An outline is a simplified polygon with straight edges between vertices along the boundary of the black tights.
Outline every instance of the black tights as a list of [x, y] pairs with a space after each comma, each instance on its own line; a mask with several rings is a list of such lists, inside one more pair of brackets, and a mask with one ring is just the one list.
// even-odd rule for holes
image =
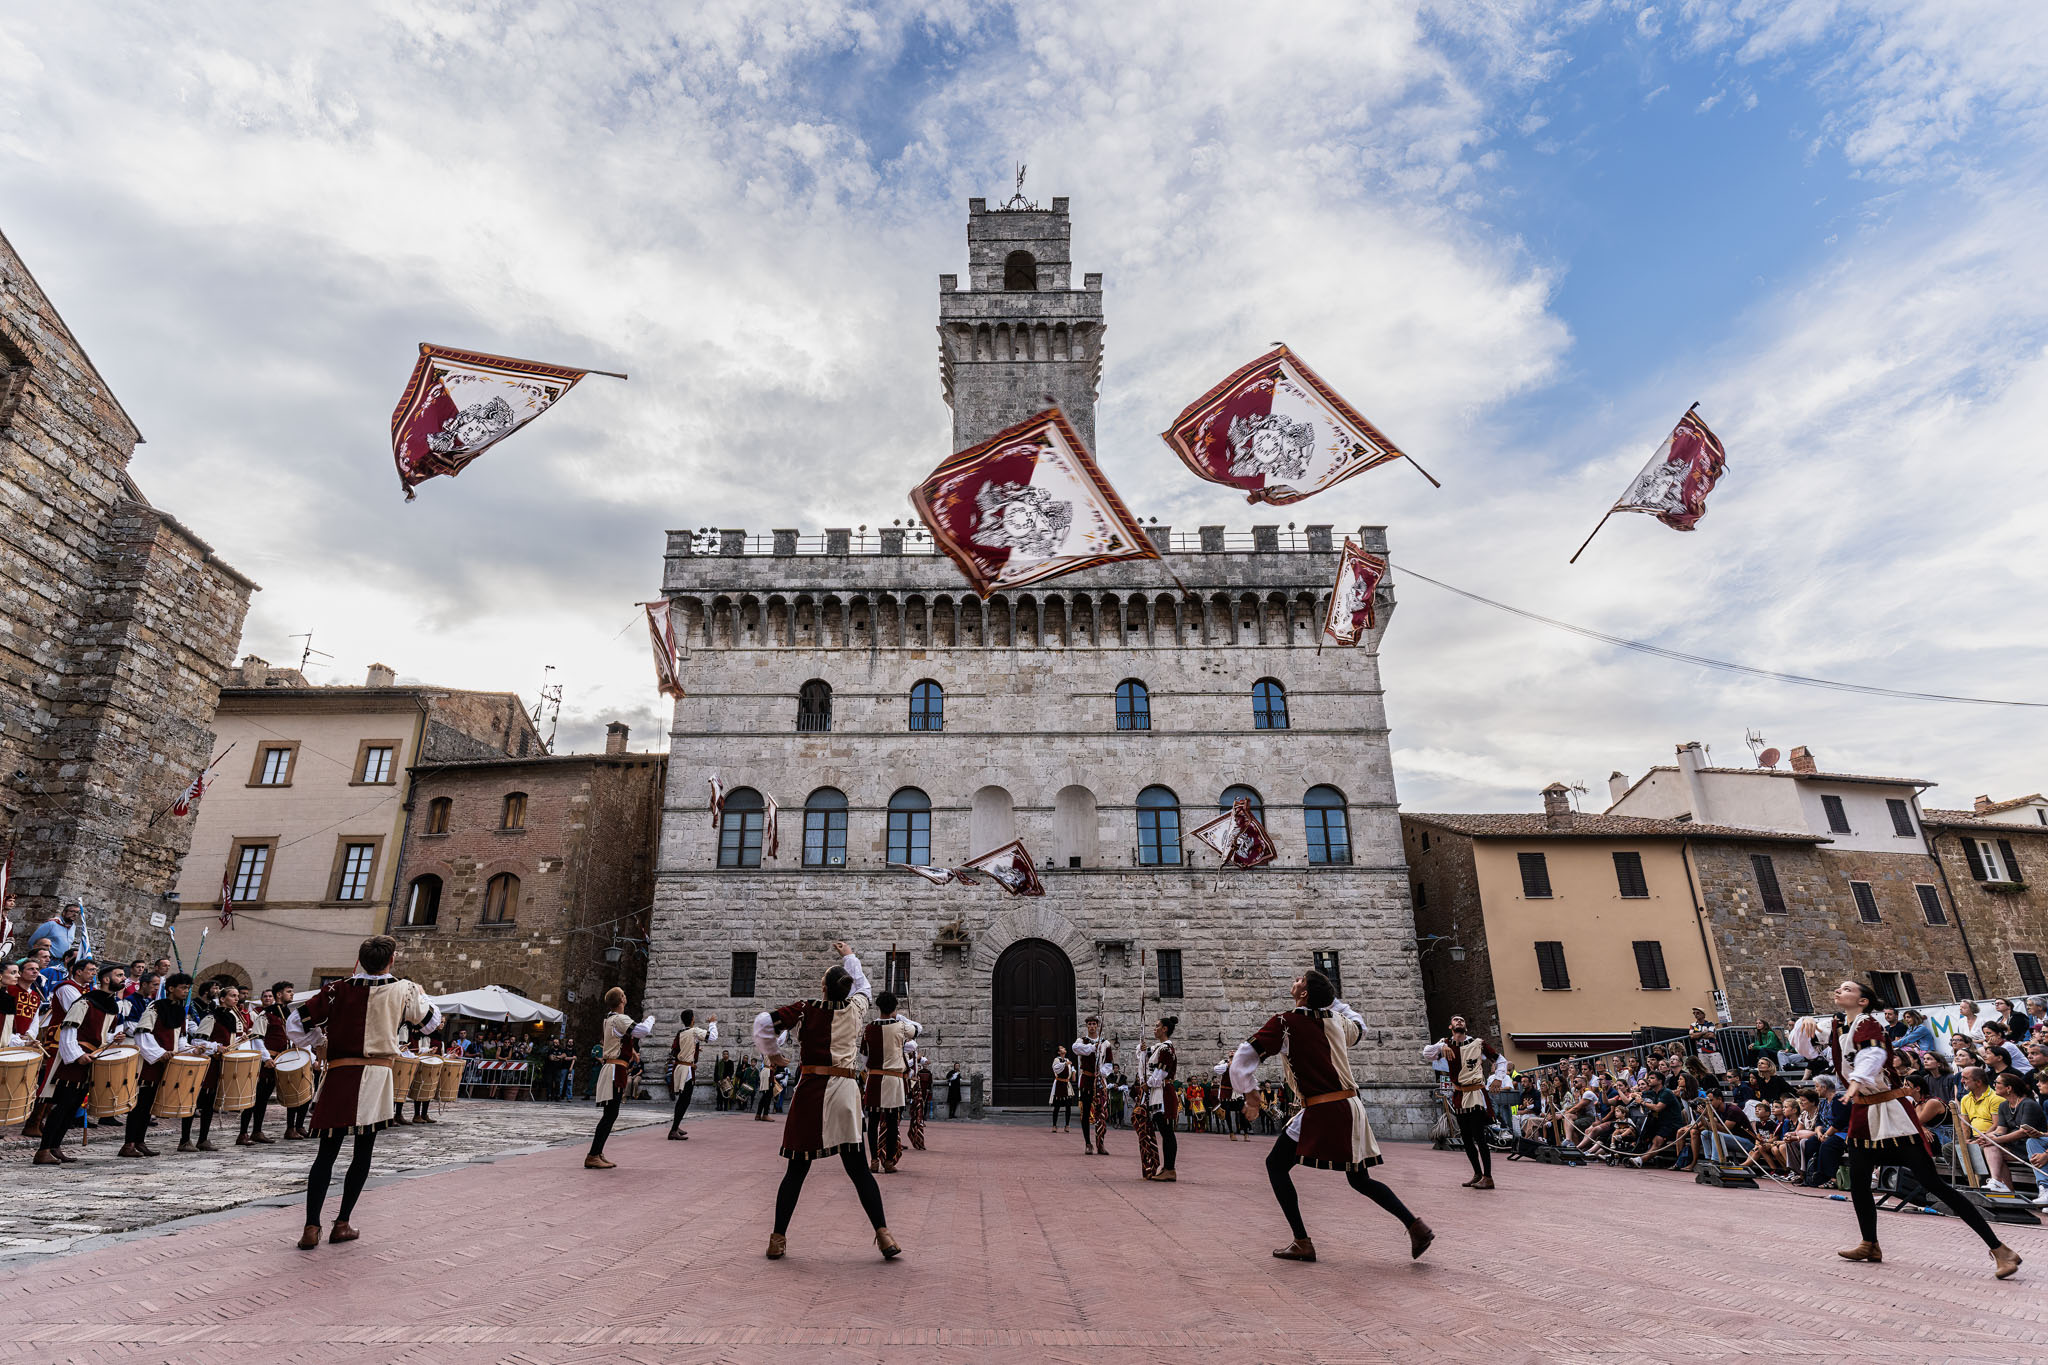
[[63, 1139], [76, 1119], [77, 1111], [86, 1101], [89, 1087], [83, 1083], [61, 1082], [56, 1087], [50, 1112], [45, 1118], [41, 1149], [56, 1152], [61, 1146]]
[[692, 1079], [682, 1085], [676, 1096], [672, 1120], [672, 1130], [680, 1128], [684, 1117], [687, 1112], [696, 1083]]
[[592, 1156], [602, 1156], [604, 1146], [613, 1127], [620, 1110], [622, 1099], [622, 1095], [616, 1095], [604, 1103], [589, 1153]]
[[[1269, 1153], [1266, 1164], [1272, 1188], [1295, 1237], [1300, 1240], [1308, 1240], [1308, 1235], [1301, 1217], [1297, 1194], [1290, 1174], [1298, 1159], [1296, 1142], [1283, 1133]], [[1374, 1180], [1366, 1169], [1348, 1170], [1345, 1176], [1351, 1188], [1373, 1200], [1378, 1206], [1401, 1221], [1404, 1226], [1413, 1224], [1416, 1219], [1389, 1187]]]
[[1063, 1096], [1052, 1101], [1052, 1127], [1059, 1128], [1061, 1124], [1063, 1110], [1065, 1114], [1066, 1125], [1070, 1128], [1073, 1116], [1073, 1102], [1071, 1096]]
[[261, 1132], [263, 1122], [269, 1105], [274, 1095], [274, 1071], [266, 1066], [259, 1073], [253, 1106], [240, 1115], [238, 1136], [246, 1136]]
[[1168, 1119], [1163, 1110], [1153, 1110], [1154, 1125], [1160, 1147], [1163, 1171], [1174, 1171], [1177, 1151], [1177, 1140], [1173, 1124]]
[[2001, 1241], [1977, 1207], [1961, 1194], [1941, 1176], [1923, 1144], [1916, 1142], [1907, 1147], [1886, 1150], [1881, 1153], [1857, 1144], [1849, 1145], [1850, 1194], [1862, 1239], [1873, 1243], [1878, 1241], [1875, 1202], [1870, 1186], [1875, 1167], [1882, 1165], [1900, 1166], [1907, 1170], [1937, 1199], [1962, 1220], [1991, 1248], [2001, 1245]]
[[[213, 1100], [211, 1096], [202, 1096], [198, 1115], [199, 1129], [199, 1142], [207, 1142], [214, 1114]], [[185, 1117], [181, 1123], [181, 1142], [192, 1142], [193, 1117]]]
[[[306, 1226], [318, 1226], [322, 1208], [331, 1183], [332, 1171], [346, 1134], [345, 1130], [318, 1133], [319, 1146], [307, 1180]], [[339, 1224], [348, 1222], [354, 1206], [365, 1185], [369, 1172], [376, 1135], [376, 1129], [356, 1133], [350, 1163], [344, 1175], [341, 1200], [336, 1219]]]
[[[860, 1146], [847, 1146], [838, 1152], [845, 1170], [853, 1183], [863, 1208], [873, 1226], [878, 1229], [886, 1225], [879, 1187], [868, 1167]], [[774, 1232], [779, 1235], [786, 1233], [812, 1161], [809, 1157], [789, 1157], [786, 1172], [777, 1194]]]
[[1475, 1178], [1491, 1176], [1491, 1151], [1486, 1140], [1490, 1119], [1489, 1109], [1483, 1107], [1457, 1110], [1458, 1124], [1465, 1152], [1472, 1165]]
[[135, 1106], [127, 1116], [123, 1140], [130, 1145], [142, 1145], [145, 1140], [157, 1090], [157, 1085], [144, 1085], [139, 1088]]

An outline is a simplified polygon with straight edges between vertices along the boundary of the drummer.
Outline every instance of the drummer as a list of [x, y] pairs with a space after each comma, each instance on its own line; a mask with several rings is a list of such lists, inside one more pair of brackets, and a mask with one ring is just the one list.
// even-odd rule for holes
[[63, 1140], [90, 1092], [92, 1054], [118, 1036], [120, 1021], [120, 993], [125, 984], [125, 968], [111, 964], [100, 976], [98, 983], [79, 997], [59, 1025], [52, 1104], [44, 1126], [42, 1142], [33, 1163], [39, 1165], [60, 1165], [76, 1160], [60, 1152]]
[[217, 1150], [209, 1141], [222, 1065], [220, 1054], [236, 1045], [242, 1031], [239, 984], [231, 977], [216, 977], [209, 984], [217, 992], [211, 1005], [188, 1015], [187, 1036], [194, 1048], [211, 1054], [213, 1059], [199, 1093], [199, 1137], [196, 1145], [192, 1139], [193, 1118], [182, 1119], [179, 1152], [213, 1152]]
[[56, 1052], [58, 1037], [64, 1021], [74, 1006], [94, 984], [97, 971], [96, 959], [81, 954], [70, 963], [68, 975], [51, 988], [34, 1025], [37, 1044], [47, 1053], [38, 1103], [23, 1131], [23, 1137], [40, 1137], [55, 1094], [58, 1063]]
[[16, 1042], [16, 1005], [21, 969], [19, 962], [0, 962], [0, 1047], [11, 1046]]
[[[242, 1113], [237, 1145], [271, 1144], [275, 1140], [262, 1133], [263, 1120], [275, 1090], [275, 1057], [290, 1048], [285, 1026], [292, 994], [292, 985], [288, 982], [278, 982], [262, 993], [261, 1004], [253, 1021], [264, 1057], [259, 1073], [252, 1107]], [[293, 1124], [289, 1111], [286, 1118], [288, 1137]]]
[[146, 1136], [158, 1089], [166, 1069], [168, 1056], [182, 1045], [187, 1018], [186, 1004], [192, 985], [191, 975], [177, 972], [166, 979], [162, 996], [146, 1004], [140, 1016], [129, 1026], [128, 1033], [134, 1038], [143, 1058], [136, 1105], [128, 1114], [120, 1157], [155, 1157], [158, 1153], [146, 1145]]
[[[440, 1045], [430, 1030], [407, 1023], [401, 1027], [400, 1036], [406, 1048], [421, 1057], [432, 1056], [440, 1052]], [[413, 1124], [426, 1124], [439, 1123], [429, 1115], [429, 1099], [413, 1099], [414, 1112], [409, 1122]], [[405, 1125], [408, 1121], [404, 1112], [406, 1096], [397, 1096], [394, 1124]]]

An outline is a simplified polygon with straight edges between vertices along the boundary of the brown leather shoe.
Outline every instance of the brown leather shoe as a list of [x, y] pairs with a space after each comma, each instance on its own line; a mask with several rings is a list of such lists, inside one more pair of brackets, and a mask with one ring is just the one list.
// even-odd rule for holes
[[1481, 1176], [1473, 1183], [1472, 1188], [1483, 1190], [1492, 1190], [1496, 1188], [1493, 1179], [1489, 1176]]
[[892, 1260], [902, 1254], [902, 1249], [885, 1226], [876, 1230], [875, 1241], [885, 1260]]
[[895, 1162], [885, 1162], [881, 1168], [881, 1172], [890, 1174], [897, 1173], [899, 1165]]
[[614, 1169], [616, 1165], [600, 1155], [587, 1155], [584, 1163], [585, 1169]]
[[195, 1145], [189, 1140], [181, 1140], [176, 1150], [181, 1153], [188, 1153], [196, 1150]]
[[258, 1132], [251, 1134], [250, 1142], [254, 1145], [274, 1145], [277, 1140]]
[[2022, 1258], [2008, 1246], [2001, 1244], [1990, 1251], [1995, 1263], [1995, 1278], [2002, 1280], [2011, 1276], [2018, 1270], [2022, 1263]]
[[246, 1146], [253, 1145], [253, 1139], [246, 1134], [240, 1134], [235, 1141], [235, 1145], [240, 1146]]
[[350, 1242], [359, 1239], [360, 1233], [349, 1224], [345, 1222], [337, 1221], [332, 1227], [329, 1236], [329, 1244], [336, 1244]]
[[1274, 1250], [1272, 1254], [1275, 1258], [1306, 1262], [1315, 1262], [1317, 1258], [1312, 1241], [1304, 1237], [1293, 1241], [1286, 1247]]
[[53, 1149], [56, 1156], [61, 1163], [70, 1164], [75, 1163], [77, 1159], [66, 1152], [61, 1148]]
[[1411, 1246], [1411, 1259], [1418, 1259], [1428, 1248], [1434, 1240], [1434, 1234], [1427, 1224], [1418, 1219], [1408, 1227]]
[[125, 1158], [141, 1158], [148, 1154], [136, 1143], [124, 1143], [116, 1155]]
[[218, 1150], [209, 1140], [201, 1140], [196, 1145], [195, 1150], [202, 1152], [214, 1152]]
[[1160, 1172], [1153, 1178], [1161, 1182], [1172, 1183], [1177, 1182], [1177, 1175], [1171, 1168]]
[[1883, 1257], [1879, 1244], [1873, 1241], [1862, 1241], [1853, 1247], [1837, 1251], [1838, 1256], [1845, 1260], [1857, 1262], [1882, 1263]]
[[786, 1238], [784, 1234], [778, 1233], [772, 1233], [769, 1239], [766, 1254], [767, 1259], [782, 1259], [786, 1251]]
[[146, 1157], [155, 1157], [161, 1154], [158, 1151], [147, 1146], [146, 1142], [139, 1145], [142, 1155]]
[[307, 1225], [296, 1245], [299, 1250], [313, 1250], [320, 1244], [321, 1227], [318, 1223]]
[[49, 1149], [38, 1149], [33, 1161], [34, 1165], [64, 1165], [64, 1158], [54, 1151]]
[[392, 1121], [392, 1126], [410, 1126], [411, 1121], [402, 1114], [395, 1114]]
[[309, 1135], [302, 1131], [297, 1129], [287, 1129], [284, 1135], [285, 1140], [289, 1141], [294, 1140], [307, 1140]]

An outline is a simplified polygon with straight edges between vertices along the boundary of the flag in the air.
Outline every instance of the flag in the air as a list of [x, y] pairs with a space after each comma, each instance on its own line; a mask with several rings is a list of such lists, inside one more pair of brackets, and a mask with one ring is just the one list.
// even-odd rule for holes
[[966, 885], [978, 885], [975, 878], [964, 870], [924, 865], [915, 865], [904, 863], [889, 863], [889, 867], [911, 872], [935, 886], [947, 886], [956, 881]]
[[1693, 409], [1689, 409], [1611, 510], [1649, 513], [1674, 530], [1693, 531], [1706, 511], [1706, 500], [1726, 468], [1725, 450], [1720, 440]]
[[1008, 893], [1015, 896], [1043, 896], [1045, 892], [1030, 855], [1020, 839], [970, 860], [958, 871], [982, 873], [992, 878]]
[[714, 772], [708, 776], [708, 781], [711, 789], [710, 806], [712, 826], [715, 833], [721, 830], [726, 790], [718, 774]]
[[1228, 865], [1243, 868], [1257, 867], [1277, 858], [1277, 850], [1246, 798], [1238, 798], [1230, 810], [1191, 831], [1192, 836], [1219, 853]]
[[664, 599], [643, 604], [646, 610], [657, 672], [658, 691], [663, 695], [681, 700], [686, 694], [680, 680], [680, 647], [673, 619], [673, 603]]
[[202, 797], [206, 786], [206, 773], [202, 769], [171, 805], [169, 813], [177, 817], [183, 817], [191, 813]]
[[1183, 411], [1163, 437], [1197, 477], [1245, 490], [1251, 503], [1283, 504], [1296, 502], [1405, 453], [1329, 387], [1285, 345], [1281, 345], [1230, 375]]
[[775, 859], [778, 853], [779, 839], [779, 807], [772, 796], [764, 796], [765, 804], [763, 830], [762, 851], [764, 858]]
[[1320, 641], [1339, 647], [1355, 647], [1375, 625], [1374, 595], [1388, 568], [1388, 560], [1367, 552], [1348, 537], [1345, 544]]
[[572, 388], [588, 371], [530, 361], [450, 349], [421, 342], [418, 361], [391, 419], [393, 456], [408, 502], [414, 498], [413, 487], [431, 477], [458, 474], [470, 461], [541, 414]]
[[235, 904], [234, 899], [234, 870], [232, 866], [224, 874], [221, 890], [219, 916], [219, 923], [223, 928], [232, 929], [234, 925]]
[[956, 562], [980, 596], [1118, 560], [1160, 558], [1157, 551], [1098, 469], [1070, 424], [1056, 408], [1043, 412], [949, 458], [911, 492], [911, 499], [936, 544]]

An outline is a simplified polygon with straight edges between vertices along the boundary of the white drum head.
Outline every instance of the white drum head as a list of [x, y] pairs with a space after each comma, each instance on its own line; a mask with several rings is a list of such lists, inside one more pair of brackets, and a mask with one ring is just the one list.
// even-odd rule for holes
[[274, 1060], [273, 1069], [277, 1071], [295, 1071], [309, 1066], [311, 1062], [311, 1054], [303, 1050], [294, 1049], [278, 1053]]

